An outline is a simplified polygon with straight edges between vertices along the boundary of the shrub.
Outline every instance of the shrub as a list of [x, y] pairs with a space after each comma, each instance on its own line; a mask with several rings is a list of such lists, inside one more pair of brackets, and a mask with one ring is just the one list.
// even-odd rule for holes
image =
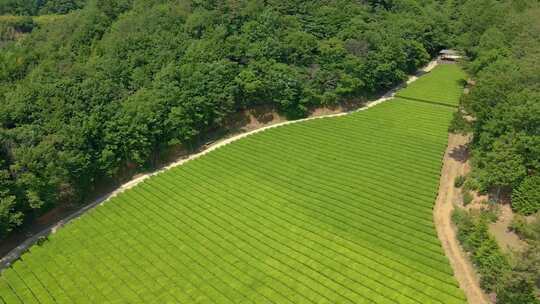
[[452, 120], [448, 129], [450, 133], [458, 134], [465, 134], [471, 131], [471, 126], [469, 122], [464, 118], [464, 114], [460, 111], [456, 112], [455, 112]]
[[473, 199], [473, 195], [468, 191], [463, 191], [463, 205], [466, 206], [471, 203]]
[[453, 211], [452, 215], [452, 219], [453, 223], [457, 226], [457, 237], [461, 244], [464, 244], [468, 237], [475, 229], [475, 224], [473, 218], [470, 213], [462, 209], [458, 208]]
[[470, 191], [477, 191], [481, 189], [481, 188], [480, 184], [478, 180], [474, 178], [467, 178], [464, 182], [463, 186], [463, 190]]
[[497, 303], [502, 304], [539, 304], [540, 300], [536, 298], [535, 291], [535, 286], [534, 281], [518, 275], [513, 275], [508, 278], [503, 286], [497, 290]]
[[481, 215], [479, 216], [464, 210], [456, 210], [452, 215], [452, 219], [458, 229], [458, 238], [464, 249], [471, 254], [473, 262], [476, 266], [480, 275], [481, 285], [484, 289], [491, 292], [497, 290], [503, 285], [507, 276], [511, 269], [509, 262], [506, 256], [501, 252], [497, 243], [489, 233], [488, 228], [487, 221], [485, 217]]
[[504, 274], [510, 270], [510, 266], [507, 259], [502, 253], [497, 243], [492, 237], [488, 237], [483, 241], [478, 249], [473, 256], [473, 261], [478, 267], [479, 272], [481, 276], [480, 282], [482, 287], [483, 288], [488, 291], [495, 291], [501, 284], [503, 282]]
[[525, 215], [529, 215], [538, 212], [540, 209], [540, 176], [531, 176], [524, 179], [517, 188], [514, 189], [512, 193], [512, 206], [513, 210], [521, 214]]
[[454, 181], [454, 185], [457, 189], [458, 188], [462, 187], [466, 180], [465, 176], [459, 175], [461, 176], [457, 176]]
[[521, 215], [517, 214], [518, 215], [515, 215], [510, 225], [509, 226], [510, 230], [516, 233], [521, 238], [526, 238], [526, 235], [530, 234], [529, 233], [529, 228], [526, 221], [525, 217]]

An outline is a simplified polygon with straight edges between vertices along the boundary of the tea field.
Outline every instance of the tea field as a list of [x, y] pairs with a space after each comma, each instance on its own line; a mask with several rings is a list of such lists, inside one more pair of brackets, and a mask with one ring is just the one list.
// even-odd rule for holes
[[458, 67], [444, 65], [425, 76], [398, 94], [408, 99], [397, 98], [369, 109], [340, 117], [316, 119], [271, 129], [247, 137], [153, 177], [92, 210], [33, 247], [8, 269], [3, 271], [0, 278], [0, 301], [4, 303], [387, 303], [422, 303], [460, 304], [467, 303], [440, 245], [432, 219], [443, 154], [447, 143], [447, 128], [454, 110], [450, 107], [413, 100], [431, 100], [456, 106], [462, 89], [457, 81], [463, 76]]

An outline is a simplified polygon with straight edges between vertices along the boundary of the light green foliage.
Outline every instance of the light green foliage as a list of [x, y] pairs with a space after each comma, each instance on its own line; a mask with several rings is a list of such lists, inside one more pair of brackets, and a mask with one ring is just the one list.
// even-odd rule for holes
[[540, 241], [540, 213], [535, 214], [537, 215], [533, 215], [533, 219], [528, 221], [525, 216], [518, 214], [514, 215], [512, 222], [509, 228], [511, 229], [523, 239], [529, 240]]
[[40, 246], [35, 246], [1, 276], [0, 295], [5, 302], [43, 303], [76, 301], [80, 303], [127, 302], [193, 303], [198, 302], [233, 303], [244, 302], [308, 303], [317, 302], [342, 303], [466, 303], [440, 245], [432, 220], [432, 213], [452, 109], [398, 98], [365, 111], [334, 118], [317, 119], [267, 130], [247, 137], [149, 179], [91, 211], [50, 237]]
[[431, 77], [423, 77], [419, 79], [415, 85], [410, 86], [400, 91], [397, 95], [399, 97], [415, 99], [415, 100], [447, 105], [453, 106], [457, 106], [459, 99], [463, 92], [463, 81], [465, 75], [461, 68], [457, 65], [451, 64], [445, 64], [431, 72], [430, 71]]
[[512, 208], [519, 213], [526, 215], [529, 215], [538, 212], [540, 209], [540, 176], [532, 176], [524, 179], [522, 183], [517, 187], [514, 190], [512, 194]]

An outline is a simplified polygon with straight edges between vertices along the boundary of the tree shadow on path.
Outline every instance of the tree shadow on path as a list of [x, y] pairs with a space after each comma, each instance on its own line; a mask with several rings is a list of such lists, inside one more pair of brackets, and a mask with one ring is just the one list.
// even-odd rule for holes
[[460, 145], [452, 149], [452, 151], [450, 151], [449, 156], [453, 159], [459, 162], [464, 163], [468, 160], [469, 156], [469, 150], [467, 145]]

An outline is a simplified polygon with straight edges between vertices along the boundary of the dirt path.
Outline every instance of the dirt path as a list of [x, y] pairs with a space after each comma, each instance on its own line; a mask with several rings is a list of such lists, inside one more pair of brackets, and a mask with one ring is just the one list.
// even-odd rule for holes
[[434, 211], [434, 220], [438, 235], [446, 255], [449, 259], [455, 275], [470, 304], [479, 304], [490, 303], [487, 296], [479, 286], [479, 282], [472, 264], [461, 248], [456, 236], [456, 232], [451, 219], [451, 215], [454, 208], [454, 204], [458, 202], [459, 198], [458, 190], [454, 186], [454, 180], [456, 176], [463, 175], [465, 168], [466, 157], [465, 156], [465, 144], [469, 141], [468, 137], [454, 134], [449, 134], [448, 147], [444, 157], [444, 163], [441, 175], [439, 191]]
[[400, 85], [393, 88], [378, 99], [367, 103], [362, 108], [349, 112], [345, 112], [325, 115], [290, 121], [281, 122], [274, 124], [263, 126], [260, 128], [219, 140], [209, 146], [201, 152], [184, 157], [157, 171], [139, 176], [121, 186], [112, 192], [99, 198], [70, 215], [28, 238], [22, 243], [13, 249], [0, 259], [0, 271], [8, 267], [15, 261], [29, 248], [39, 240], [56, 231], [68, 223], [76, 219], [88, 211], [100, 205], [105, 203], [111, 198], [137, 185], [146, 179], [163, 172], [169, 169], [183, 164], [188, 161], [202, 156], [214, 150], [240, 139], [268, 129], [294, 123], [297, 123], [309, 120], [341, 116], [349, 114], [353, 112], [362, 111], [370, 108], [393, 98], [398, 90], [402, 88], [405, 84], [409, 84], [415, 81], [422, 75], [430, 71], [438, 65], [437, 60], [433, 60], [423, 68], [418, 71], [417, 75], [410, 76], [406, 83]]
[[500, 212], [499, 219], [494, 223], [489, 224], [489, 230], [496, 240], [503, 251], [510, 253], [515, 250], [520, 251], [526, 248], [527, 244], [525, 241], [521, 240], [517, 234], [509, 230], [509, 226], [511, 223], [514, 216], [510, 204], [500, 204]]

